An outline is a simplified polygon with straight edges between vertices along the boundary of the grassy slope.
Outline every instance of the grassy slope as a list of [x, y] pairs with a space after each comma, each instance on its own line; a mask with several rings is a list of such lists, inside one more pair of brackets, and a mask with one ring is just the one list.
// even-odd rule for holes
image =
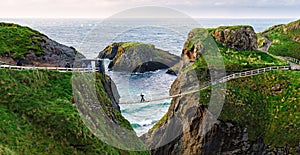
[[[286, 61], [275, 58], [263, 52], [255, 50], [251, 51], [240, 51], [222, 46], [221, 44], [217, 44], [219, 50], [222, 56], [226, 70], [227, 74], [255, 69], [260, 68], [272, 66], [284, 66], [289, 64]], [[209, 70], [206, 62], [204, 58], [201, 56], [194, 64], [192, 67], [197, 72], [200, 84], [200, 85], [204, 82], [210, 80]], [[166, 121], [166, 117], [163, 117], [158, 123], [154, 125], [154, 127], [150, 130], [154, 130]], [[194, 39], [185, 44], [188, 50], [190, 45], [190, 48], [196, 40]], [[216, 28], [207, 28], [208, 32], [212, 32]], [[235, 27], [240, 29], [240, 26]], [[202, 30], [204, 29], [199, 29]]]
[[[234, 73], [239, 72], [261, 68], [273, 66], [285, 66], [289, 64], [284, 60], [279, 59], [269, 55], [263, 52], [255, 50], [249, 51], [239, 51], [234, 49], [228, 48], [218, 44], [218, 48], [222, 56], [222, 57], [225, 67], [227, 74], [231, 74]], [[194, 64], [192, 68], [195, 69], [198, 74], [200, 82], [201, 81], [206, 81], [210, 79], [209, 71], [205, 59], [201, 56]]]
[[[287, 144], [291, 146], [297, 146], [299, 142], [300, 136], [300, 72], [296, 71], [273, 71], [254, 76], [237, 79], [227, 82], [226, 100], [225, 101], [222, 112], [219, 118], [221, 120], [234, 122], [248, 127], [249, 137], [250, 139], [255, 140], [254, 138], [258, 136], [262, 136], [266, 144], [270, 144], [273, 146], [281, 147]], [[211, 87], [200, 92], [200, 103], [209, 103]], [[280, 85], [280, 89], [275, 90], [278, 85]]]
[[[299, 39], [300, 33], [300, 28], [294, 29], [293, 26], [297, 24], [299, 25], [300, 24], [300, 20], [298, 20], [285, 25], [280, 25], [274, 26], [262, 32], [262, 34], [266, 34], [269, 39], [273, 43], [269, 49], [269, 52], [275, 55], [281, 56], [294, 57], [292, 58], [300, 59], [300, 39], [299, 41], [295, 41], [295, 37]], [[284, 31], [286, 28], [286, 34]]]
[[[220, 119], [222, 120], [235, 122], [242, 125], [247, 126], [250, 134], [250, 139], [259, 135], [263, 136], [266, 143], [276, 146], [281, 146], [287, 144], [296, 146], [299, 142], [300, 136], [299, 124], [300, 120], [299, 106], [300, 73], [296, 71], [272, 71], [272, 72], [250, 77], [242, 78], [227, 82], [227, 91], [225, 104]], [[289, 65], [284, 61], [273, 57], [263, 52], [257, 51], [239, 51], [218, 45], [218, 47], [223, 57], [226, 71], [230, 73], [271, 66], [276, 66]], [[206, 89], [200, 93], [200, 103], [209, 103], [209, 96], [210, 89]], [[207, 65], [201, 56], [200, 58], [195, 64], [197, 69], [200, 73], [207, 68]], [[271, 90], [275, 84], [280, 84], [282, 92], [272, 95]], [[200, 82], [204, 75], [199, 74]]]
[[234, 72], [238, 72], [248, 70], [272, 66], [279, 66], [288, 65], [286, 61], [275, 58], [263, 52], [255, 50], [251, 51], [239, 51], [229, 48], [224, 47], [219, 45], [219, 49], [223, 57], [224, 63], [226, 67], [226, 71]]
[[[70, 79], [72, 74], [68, 73], [61, 73], [49, 71], [19, 71], [5, 70], [1, 69], [0, 72], [0, 101], [0, 109], [1, 113], [0, 118], [0, 154], [10, 151], [22, 154], [77, 154], [117, 154], [121, 153], [128, 154], [135, 153], [116, 149], [102, 142], [97, 138], [84, 126], [73, 102], [71, 83]], [[105, 101], [109, 98], [107, 96], [103, 96]]]
[[40, 55], [44, 53], [41, 46], [42, 42], [45, 42], [44, 38], [42, 37], [45, 36], [37, 31], [33, 30], [28, 27], [24, 27], [16, 24], [6, 23], [0, 23], [0, 54], [8, 54], [10, 55], [14, 58], [20, 58], [25, 57], [23, 56], [30, 52], [28, 51], [30, 50], [34, 51], [36, 55]]
[[[289, 64], [285, 61], [279, 59], [260, 51], [256, 50], [237, 50], [230, 48], [225, 47], [220, 44], [217, 43], [217, 46], [222, 56], [226, 70], [226, 71], [230, 73], [235, 72], [240, 72], [242, 71], [255, 69], [264, 67], [275, 66], [282, 66], [287, 65]], [[195, 66], [200, 69], [202, 68], [206, 68], [207, 65], [203, 57], [200, 57], [200, 59], [196, 61]], [[233, 26], [227, 27], [226, 26], [217, 28], [218, 29], [231, 28], [231, 29], [244, 28], [252, 28], [249, 26]], [[192, 40], [187, 43], [186, 42], [187, 49], [191, 49], [189, 48], [195, 43], [197, 38], [193, 38], [193, 40]], [[207, 31], [210, 32], [216, 30], [216, 28], [208, 28]]]

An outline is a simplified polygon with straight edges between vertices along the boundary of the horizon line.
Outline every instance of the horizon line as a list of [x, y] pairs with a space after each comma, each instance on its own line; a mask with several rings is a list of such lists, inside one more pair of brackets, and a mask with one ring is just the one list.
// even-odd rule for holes
[[[0, 17], [0, 19], [108, 19], [112, 17], [110, 17]], [[191, 18], [196, 19], [300, 19], [299, 17], [198, 17], [192, 17], [191, 15]], [[129, 17], [123, 18], [125, 17], [121, 17], [118, 19], [143, 19], [141, 18], [148, 19], [177, 19], [179, 18], [169, 17], [157, 17], [159, 18], [153, 17]], [[117, 19], [119, 18], [115, 18], [113, 19]]]

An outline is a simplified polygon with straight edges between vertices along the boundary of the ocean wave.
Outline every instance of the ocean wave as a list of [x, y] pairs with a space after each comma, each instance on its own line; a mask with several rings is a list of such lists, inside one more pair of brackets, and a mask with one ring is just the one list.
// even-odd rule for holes
[[130, 105], [130, 107], [125, 108], [127, 109], [122, 108], [121, 113], [125, 114], [128, 113], [133, 113], [141, 111], [146, 109], [150, 110], [148, 109], [158, 108], [162, 108], [162, 106], [168, 106], [171, 104], [168, 102], [160, 102], [162, 103], [158, 103], [148, 104], [144, 106], [137, 107], [136, 105]]
[[132, 123], [131, 126], [135, 129], [142, 127], [145, 127], [154, 125], [157, 121], [155, 120], [156, 121], [152, 120], [145, 120], [139, 123]]

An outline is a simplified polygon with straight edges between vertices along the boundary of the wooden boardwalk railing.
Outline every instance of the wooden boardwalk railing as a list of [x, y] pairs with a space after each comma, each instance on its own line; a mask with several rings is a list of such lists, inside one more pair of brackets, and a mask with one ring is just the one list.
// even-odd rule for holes
[[18, 66], [4, 65], [0, 65], [0, 68], [12, 69], [19, 70], [55, 70], [61, 72], [75, 72], [73, 71], [82, 72], [94, 72], [98, 71], [98, 69], [92, 68], [71, 68], [55, 67], [36, 67], [22, 66]]

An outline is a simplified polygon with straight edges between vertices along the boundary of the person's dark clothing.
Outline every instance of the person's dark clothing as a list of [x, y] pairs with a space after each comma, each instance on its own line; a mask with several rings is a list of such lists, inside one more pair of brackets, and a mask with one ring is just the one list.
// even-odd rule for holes
[[141, 96], [141, 101], [139, 102], [145, 102], [144, 95], [143, 94], [139, 95]]
[[22, 59], [18, 59], [17, 62], [17, 66], [22, 66]]
[[65, 66], [65, 68], [71, 68], [70, 64], [68, 62]]

